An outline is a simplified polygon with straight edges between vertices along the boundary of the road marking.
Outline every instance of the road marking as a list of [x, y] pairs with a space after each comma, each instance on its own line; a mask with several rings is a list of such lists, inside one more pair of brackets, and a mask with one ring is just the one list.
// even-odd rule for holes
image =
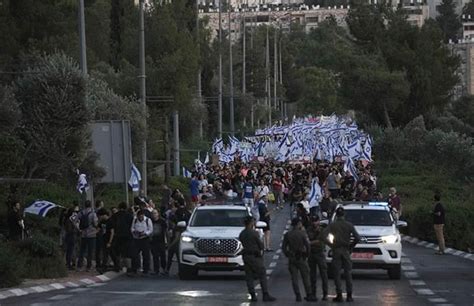
[[269, 265], [270, 268], [272, 268], [276, 267], [277, 263], [275, 262], [271, 262]]
[[446, 299], [442, 298], [429, 298], [428, 300], [433, 303], [446, 303], [447, 301]]
[[30, 306], [48, 306], [52, 304], [50, 303], [34, 303], [30, 304]]
[[278, 260], [279, 259], [279, 255], [274, 255], [272, 259], [274, 260]]
[[424, 281], [420, 280], [409, 280], [410, 285], [413, 286], [426, 286], [426, 283]]
[[432, 243], [429, 243], [425, 246], [428, 248], [432, 248], [432, 249], [436, 248], [436, 245]]
[[67, 282], [66, 285], [70, 287], [79, 287], [80, 285], [76, 283], [72, 282]]
[[30, 288], [31, 289], [34, 291], [39, 293], [48, 291], [45, 287], [39, 286], [35, 286]]
[[97, 283], [93, 284], [87, 286], [89, 287], [98, 287], [106, 285], [105, 283]]
[[280, 249], [279, 249], [275, 252], [278, 254], [279, 254], [283, 251]]
[[61, 284], [57, 283], [52, 283], [54, 284], [50, 284], [50, 286], [56, 289], [63, 289], [66, 287]]
[[92, 289], [90, 288], [75, 288], [77, 289], [72, 289], [68, 291], [72, 293], [82, 292], [87, 291]]
[[420, 246], [425, 246], [429, 244], [427, 241], [421, 241], [416, 244]]
[[273, 269], [267, 269], [266, 272], [267, 275], [271, 275], [273, 271]]
[[466, 252], [466, 255], [462, 256], [467, 259], [473, 256], [472, 254], [467, 254]]
[[411, 259], [406, 257], [402, 257], [404, 258], [401, 258], [401, 262], [404, 263], [412, 263]]
[[451, 248], [447, 248], [446, 250], [445, 248], [445, 253], [453, 254], [451, 253], [455, 252], [455, 250]]
[[95, 277], [103, 281], [107, 281], [111, 279], [105, 275], [99, 275]]
[[459, 251], [454, 252], [453, 255], [458, 256], [463, 254], [464, 252], [457, 250]]
[[4, 299], [6, 298], [7, 297], [2, 294], [0, 294], [0, 300], [3, 299]]
[[28, 293], [27, 291], [20, 289], [10, 289], [12, 290], [8, 290], [12, 293], [17, 296], [27, 295]]
[[72, 297], [72, 295], [58, 295], [54, 296], [48, 299], [51, 300], [62, 300]]
[[415, 267], [410, 265], [401, 265], [401, 269], [405, 271], [415, 271]]
[[419, 278], [419, 274], [416, 272], [404, 272], [405, 277], [410, 278]]
[[416, 288], [414, 289], [417, 294], [422, 295], [432, 295], [436, 294], [430, 289], [426, 288], [422, 288], [416, 289]]

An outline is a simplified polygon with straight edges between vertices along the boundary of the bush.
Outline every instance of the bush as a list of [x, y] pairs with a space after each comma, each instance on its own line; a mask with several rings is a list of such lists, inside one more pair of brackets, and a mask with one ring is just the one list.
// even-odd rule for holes
[[24, 240], [18, 243], [15, 247], [16, 248], [20, 258], [24, 259], [22, 277], [27, 278], [50, 278], [63, 277], [67, 275], [66, 266], [59, 245], [51, 238], [37, 233], [35, 236]]
[[21, 283], [20, 267], [22, 266], [18, 260], [18, 255], [14, 251], [10, 244], [2, 241], [2, 246], [0, 249], [0, 287], [8, 287], [17, 285]]

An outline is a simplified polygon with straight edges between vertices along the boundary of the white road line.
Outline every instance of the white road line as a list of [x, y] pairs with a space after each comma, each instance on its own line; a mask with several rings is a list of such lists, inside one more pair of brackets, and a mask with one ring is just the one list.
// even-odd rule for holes
[[446, 303], [447, 301], [446, 299], [442, 298], [429, 298], [428, 300], [433, 303]]
[[445, 249], [445, 253], [449, 253], [450, 254], [456, 251], [450, 248], [446, 248], [448, 249]]
[[279, 255], [274, 255], [272, 259], [274, 260], [278, 260], [279, 259]]
[[414, 288], [415, 292], [420, 295], [433, 295], [435, 294], [431, 289], [425, 288]]
[[270, 268], [272, 268], [276, 267], [277, 263], [275, 262], [271, 262], [269, 265]]
[[111, 279], [105, 275], [100, 275], [96, 276], [96, 277], [103, 281], [107, 281]]
[[468, 254], [466, 253], [463, 257], [467, 259], [473, 256], [472, 254]]
[[276, 253], [279, 254], [282, 252], [281, 248], [277, 250]]
[[50, 284], [50, 286], [56, 289], [64, 289], [65, 287], [64, 285], [57, 283], [52, 283], [54, 284]]
[[453, 255], [458, 256], [463, 254], [464, 252], [457, 250], [459, 251], [454, 252]]
[[415, 267], [410, 265], [401, 265], [401, 269], [404, 271], [415, 271]]
[[273, 273], [273, 269], [267, 269], [266, 272], [267, 275], [271, 275]]
[[54, 296], [48, 299], [51, 300], [62, 300], [72, 297], [72, 295], [58, 295]]
[[409, 280], [410, 285], [413, 286], [426, 286], [426, 283], [424, 281], [420, 280]]
[[416, 272], [404, 272], [405, 277], [412, 279], [419, 278], [419, 274]]
[[10, 289], [12, 290], [8, 290], [12, 293], [17, 296], [27, 295], [28, 293], [27, 291], [20, 289]]

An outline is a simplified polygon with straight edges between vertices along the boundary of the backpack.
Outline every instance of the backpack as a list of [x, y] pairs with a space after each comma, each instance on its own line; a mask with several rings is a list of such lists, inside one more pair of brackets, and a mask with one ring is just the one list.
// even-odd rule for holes
[[84, 230], [88, 228], [90, 225], [90, 221], [89, 216], [91, 212], [86, 213], [88, 214], [81, 214], [81, 216], [79, 220], [79, 228], [80, 230]]

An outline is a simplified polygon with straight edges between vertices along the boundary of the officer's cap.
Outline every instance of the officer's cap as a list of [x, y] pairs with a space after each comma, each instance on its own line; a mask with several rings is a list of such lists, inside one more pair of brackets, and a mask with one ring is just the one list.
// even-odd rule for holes
[[256, 220], [251, 216], [248, 216], [244, 218], [244, 224], [247, 225]]
[[295, 226], [300, 222], [301, 222], [300, 218], [293, 218], [291, 222], [292, 227], [293, 226]]

